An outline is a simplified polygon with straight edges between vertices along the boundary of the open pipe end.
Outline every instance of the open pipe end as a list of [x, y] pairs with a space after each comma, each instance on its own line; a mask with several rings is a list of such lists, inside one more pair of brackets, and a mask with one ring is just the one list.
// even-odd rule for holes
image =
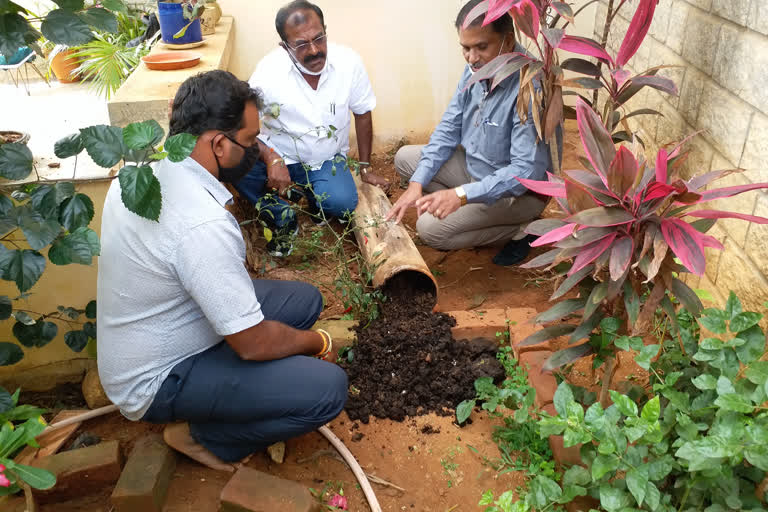
[[392, 273], [385, 281], [382, 287], [385, 294], [390, 297], [396, 296], [403, 297], [426, 294], [430, 296], [432, 308], [436, 305], [438, 287], [433, 275], [417, 269], [406, 268]]

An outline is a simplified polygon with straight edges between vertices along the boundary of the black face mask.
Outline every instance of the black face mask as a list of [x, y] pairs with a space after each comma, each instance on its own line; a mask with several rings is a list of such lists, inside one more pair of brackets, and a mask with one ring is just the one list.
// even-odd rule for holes
[[[222, 167], [219, 162], [216, 154], [214, 154], [218, 168], [218, 180], [224, 183], [237, 183], [247, 174], [251, 171], [254, 165], [259, 158], [260, 154], [260, 150], [258, 144], [253, 146], [247, 147], [242, 145], [232, 138], [222, 133], [229, 140], [244, 149], [244, 155], [238, 164], [233, 167]], [[213, 149], [213, 140], [210, 141]]]

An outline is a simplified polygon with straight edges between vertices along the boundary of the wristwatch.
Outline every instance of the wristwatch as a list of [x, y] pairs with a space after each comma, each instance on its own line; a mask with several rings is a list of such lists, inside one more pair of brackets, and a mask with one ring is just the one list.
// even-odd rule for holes
[[457, 187], [453, 189], [459, 198], [461, 206], [463, 206], [467, 204], [467, 195], [462, 185]]

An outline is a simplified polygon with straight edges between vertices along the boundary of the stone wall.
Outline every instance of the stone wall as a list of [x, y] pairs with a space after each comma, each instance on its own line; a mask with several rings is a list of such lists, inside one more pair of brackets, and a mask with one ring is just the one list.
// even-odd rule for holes
[[[647, 88], [631, 102], [628, 109], [653, 108], [664, 116], [637, 116], [632, 127], [640, 132], [649, 152], [655, 152], [661, 145], [680, 140], [696, 131], [702, 131], [688, 146], [692, 151], [682, 170], [684, 177], [719, 169], [742, 168], [747, 172], [733, 174], [715, 183], [716, 188], [768, 181], [768, 88], [765, 83], [768, 76], [768, 0], [660, 0], [648, 37], [629, 65], [634, 72], [641, 72], [653, 66], [668, 65], [680, 66], [658, 73], [676, 81], [679, 91], [677, 98]], [[730, 219], [718, 221], [710, 232], [726, 246], [725, 252], [708, 249], [707, 272], [701, 279], [691, 275], [689, 282], [692, 287], [709, 291], [721, 304], [732, 289], [750, 309], [760, 311], [768, 296], [768, 227]], [[759, 191], [717, 201], [713, 208], [768, 217], [768, 195]], [[610, 53], [615, 56], [637, 5], [627, 2], [614, 21], [608, 43]], [[601, 0], [596, 13], [595, 40], [601, 40], [608, 0]]]

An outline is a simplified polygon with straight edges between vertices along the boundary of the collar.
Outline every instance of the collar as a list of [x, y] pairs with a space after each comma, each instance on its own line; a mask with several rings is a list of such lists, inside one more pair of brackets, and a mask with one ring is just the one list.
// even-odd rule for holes
[[199, 163], [191, 157], [187, 157], [186, 159], [176, 164], [182, 167], [192, 175], [198, 184], [208, 191], [213, 198], [220, 204], [224, 206], [232, 202], [233, 198], [231, 193], [224, 184], [219, 181], [206, 169]]

